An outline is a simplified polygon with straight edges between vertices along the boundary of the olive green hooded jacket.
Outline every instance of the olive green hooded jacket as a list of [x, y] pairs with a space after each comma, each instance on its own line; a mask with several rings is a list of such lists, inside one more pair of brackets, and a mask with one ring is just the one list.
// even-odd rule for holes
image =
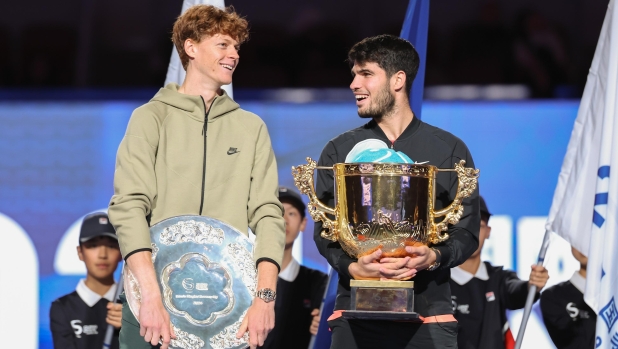
[[[136, 109], [131, 116], [125, 135], [118, 149], [114, 182], [114, 194], [109, 205], [109, 217], [117, 232], [122, 254], [125, 259], [133, 253], [151, 249], [149, 226], [168, 218], [181, 215], [204, 215], [226, 222], [245, 234], [251, 229], [256, 234], [254, 261], [269, 260], [281, 266], [285, 239], [285, 232], [282, 206], [277, 197], [278, 189], [277, 166], [266, 125], [258, 116], [240, 109], [239, 105], [225, 94], [216, 97], [207, 113], [202, 97], [179, 93], [177, 84], [167, 84], [147, 103]], [[209, 121], [204, 125], [205, 115]]]

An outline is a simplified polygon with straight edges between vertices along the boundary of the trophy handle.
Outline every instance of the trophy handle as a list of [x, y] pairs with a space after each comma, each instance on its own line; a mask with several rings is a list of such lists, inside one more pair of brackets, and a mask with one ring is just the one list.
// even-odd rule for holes
[[[448, 224], [454, 224], [458, 223], [463, 213], [464, 208], [462, 204], [463, 199], [468, 197], [476, 190], [478, 181], [479, 171], [478, 169], [464, 167], [466, 160], [460, 160], [460, 162], [455, 164], [454, 172], [457, 172], [458, 180], [458, 187], [456, 196], [452, 203], [447, 207], [441, 210], [433, 211], [433, 218], [445, 216], [445, 217], [441, 222], [437, 223], [431, 220], [432, 231], [430, 239], [430, 243], [435, 244], [446, 240], [450, 236], [446, 233], [441, 232], [448, 230]], [[448, 169], [444, 170], [438, 169], [438, 171], [453, 171], [452, 169]]]
[[333, 241], [337, 241], [336, 230], [336, 222], [328, 218], [325, 214], [336, 215], [335, 209], [328, 207], [319, 200], [315, 192], [314, 181], [314, 172], [317, 167], [317, 162], [309, 157], [305, 158], [309, 164], [292, 167], [292, 173], [296, 187], [298, 188], [301, 193], [309, 196], [308, 211], [314, 221], [322, 221], [324, 230], [321, 232], [321, 236], [326, 239]]

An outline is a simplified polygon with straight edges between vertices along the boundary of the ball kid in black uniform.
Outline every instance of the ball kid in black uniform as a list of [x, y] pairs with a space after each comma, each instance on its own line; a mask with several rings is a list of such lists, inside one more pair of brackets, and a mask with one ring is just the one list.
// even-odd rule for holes
[[102, 348], [105, 334], [109, 323], [116, 328], [111, 344], [111, 348], [115, 349], [119, 348], [118, 335], [121, 324], [121, 305], [113, 303], [116, 287], [113, 275], [121, 260], [121, 256], [114, 228], [109, 222], [107, 214], [103, 213], [95, 213], [85, 217], [82, 223], [77, 251], [79, 259], [85, 263], [87, 274], [85, 279], [80, 280], [75, 291], [56, 300], [52, 303], [50, 311], [50, 325], [55, 349], [81, 349]]
[[312, 335], [316, 335], [318, 330], [320, 315], [319, 309], [327, 282], [327, 275], [319, 271], [301, 265], [292, 255], [294, 241], [305, 228], [307, 220], [306, 215], [306, 207], [299, 194], [291, 189], [284, 187], [279, 187], [279, 199], [284, 207], [284, 216], [286, 224], [286, 239], [283, 259], [277, 283], [277, 298], [275, 302], [275, 326], [261, 348], [268, 349], [307, 348]]
[[514, 340], [509, 328], [506, 314], [506, 310], [522, 309], [525, 305], [528, 289], [532, 285], [537, 286], [538, 293], [544, 287], [549, 277], [546, 269], [542, 266], [533, 265], [529, 281], [521, 281], [515, 272], [509, 270], [505, 270], [500, 266], [493, 266], [488, 262], [482, 262], [480, 256], [484, 241], [490, 236], [491, 228], [488, 224], [491, 215], [483, 198], [480, 196], [480, 203], [481, 223], [479, 237], [479, 246], [472, 256], [461, 265], [452, 269], [450, 283], [451, 287], [453, 311], [458, 322], [458, 349], [478, 349], [513, 348]]
[[583, 349], [595, 347], [596, 313], [585, 303], [584, 298], [586, 279], [587, 257], [573, 247], [572, 254], [580, 264], [580, 270], [574, 273], [571, 279], [553, 286], [544, 291], [541, 296], [540, 304], [544, 323], [554, 344], [559, 349]]

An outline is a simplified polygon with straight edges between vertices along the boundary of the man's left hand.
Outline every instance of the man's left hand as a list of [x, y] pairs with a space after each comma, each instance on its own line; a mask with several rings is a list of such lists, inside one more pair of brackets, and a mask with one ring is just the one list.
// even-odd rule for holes
[[270, 331], [274, 328], [275, 320], [274, 307], [275, 303], [274, 301], [266, 303], [263, 299], [255, 297], [248, 311], [236, 335], [237, 338], [241, 338], [247, 331], [249, 334], [249, 344], [251, 349], [253, 349], [263, 345], [266, 338]]
[[122, 315], [122, 305], [117, 303], [113, 303], [111, 302], [107, 304], [107, 308], [108, 310], [106, 318], [106, 322], [111, 325], [118, 329], [121, 327]]

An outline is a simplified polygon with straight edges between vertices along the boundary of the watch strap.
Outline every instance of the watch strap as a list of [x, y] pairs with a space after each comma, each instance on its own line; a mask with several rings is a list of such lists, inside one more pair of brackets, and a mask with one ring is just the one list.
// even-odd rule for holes
[[433, 250], [436, 256], [436, 260], [425, 270], [429, 271], [432, 271], [436, 269], [440, 266], [441, 258], [441, 252], [437, 249], [432, 247], [429, 249]]

